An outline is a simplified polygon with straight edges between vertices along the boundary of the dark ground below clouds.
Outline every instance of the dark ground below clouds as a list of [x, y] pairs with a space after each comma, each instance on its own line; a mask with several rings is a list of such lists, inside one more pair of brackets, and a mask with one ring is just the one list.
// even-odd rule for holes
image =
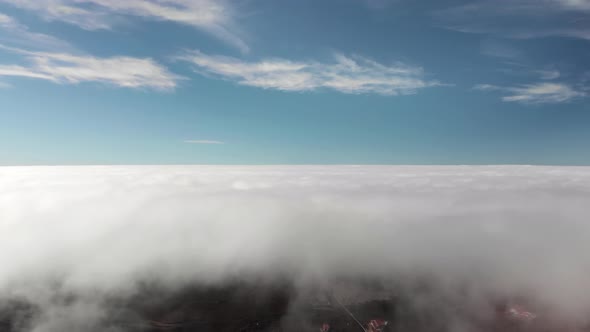
[[[110, 316], [89, 330], [98, 331], [156, 332], [160, 331], [183, 332], [193, 331], [206, 332], [264, 331], [275, 332], [318, 332], [327, 324], [330, 328], [324, 332], [384, 332], [395, 331], [428, 332], [440, 331], [515, 332], [587, 332], [589, 328], [569, 326], [555, 326], [540, 317], [530, 322], [521, 322], [508, 319], [503, 315], [505, 308], [501, 301], [490, 300], [488, 312], [476, 312], [466, 304], [444, 301], [429, 289], [394, 290], [364, 283], [344, 283], [309, 289], [302, 293], [289, 283], [262, 284], [238, 282], [223, 286], [211, 287], [192, 286], [172, 292], [148, 286], [131, 299], [107, 300]], [[22, 300], [13, 299], [0, 302], [0, 332], [18, 332], [31, 330], [41, 313], [41, 309]], [[387, 325], [378, 330], [367, 329], [368, 322], [374, 319], [388, 321]], [[427, 299], [419, 305], [412, 297]]]

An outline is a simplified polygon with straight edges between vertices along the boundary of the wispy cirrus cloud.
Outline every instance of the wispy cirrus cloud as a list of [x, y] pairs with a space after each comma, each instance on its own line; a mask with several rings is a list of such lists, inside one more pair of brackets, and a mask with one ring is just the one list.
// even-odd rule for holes
[[566, 37], [590, 40], [590, 27], [586, 24], [580, 24], [581, 21], [590, 19], [590, 2], [586, 0], [476, 0], [464, 5], [458, 6], [435, 12], [434, 15], [441, 24], [450, 29], [468, 33], [493, 34], [511, 38], [523, 39], [549, 37]]
[[242, 85], [285, 91], [309, 91], [321, 89], [328, 89], [350, 94], [374, 93], [384, 95], [402, 95], [415, 93], [420, 89], [440, 85], [439, 82], [426, 79], [422, 68], [399, 63], [385, 65], [365, 57], [355, 56], [335, 55], [334, 62], [324, 63], [312, 61], [295, 61], [279, 58], [273, 58], [250, 62], [232, 57], [204, 54], [198, 51], [193, 51], [178, 58], [194, 65], [197, 72], [205, 75], [236, 82]]
[[33, 11], [45, 19], [53, 21], [60, 21], [75, 25], [87, 30], [110, 29], [114, 25], [116, 17], [133, 16], [156, 21], [167, 21], [191, 26], [201, 29], [234, 46], [244, 52], [248, 52], [248, 47], [241, 37], [234, 20], [235, 12], [229, 2], [224, 0], [89, 0], [0, 0], [0, 2], [7, 3], [22, 9]]
[[535, 72], [540, 76], [541, 79], [546, 80], [553, 80], [558, 78], [562, 75], [561, 74], [559, 71], [555, 70], [539, 70]]
[[556, 3], [567, 9], [568, 8], [572, 10], [575, 10], [586, 11], [590, 12], [590, 1], [586, 0], [554, 0], [552, 1]]
[[9, 26], [13, 24], [14, 24], [14, 22], [13, 18], [9, 16], [2, 13], [0, 13], [0, 26], [5, 27], [5, 26]]
[[369, 8], [374, 9], [382, 9], [387, 7], [393, 4], [400, 2], [400, 0], [362, 0]]
[[0, 76], [40, 79], [63, 84], [76, 84], [86, 82], [95, 82], [127, 88], [146, 88], [158, 90], [173, 90], [177, 85], [177, 81], [183, 78], [170, 72], [164, 67], [149, 58], [138, 58], [122, 56], [103, 58], [85, 55], [76, 55], [65, 53], [37, 52], [0, 46], [3, 50], [22, 54], [26, 60], [27, 64], [0, 65]]
[[505, 59], [514, 60], [523, 58], [524, 55], [522, 51], [515, 47], [503, 41], [496, 40], [492, 39], [485, 39], [481, 42], [480, 49], [482, 54], [487, 56]]
[[495, 91], [504, 92], [506, 95], [501, 98], [504, 102], [517, 102], [525, 104], [537, 104], [560, 103], [568, 102], [580, 97], [584, 97], [588, 95], [585, 91], [576, 88], [564, 83], [540, 82], [542, 83], [536, 83], [510, 87], [504, 87], [487, 84], [476, 85], [474, 89], [482, 91]]
[[0, 42], [23, 47], [32, 47], [36, 49], [59, 49], [64, 50], [73, 48], [67, 42], [46, 34], [33, 32], [26, 26], [22, 24], [16, 19], [13, 17], [0, 13]]
[[193, 144], [201, 144], [218, 145], [225, 144], [225, 142], [214, 140], [185, 140], [184, 143]]

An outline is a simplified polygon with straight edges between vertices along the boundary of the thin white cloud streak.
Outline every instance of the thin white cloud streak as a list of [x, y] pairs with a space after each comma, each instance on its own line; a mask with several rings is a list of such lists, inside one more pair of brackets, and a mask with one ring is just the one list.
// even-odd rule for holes
[[535, 72], [538, 74], [539, 74], [541, 79], [546, 80], [553, 80], [558, 78], [562, 75], [561, 74], [559, 71], [555, 70], [540, 70]]
[[215, 140], [185, 140], [184, 143], [193, 144], [219, 144], [225, 144], [224, 142]]
[[121, 56], [102, 58], [85, 55], [76, 55], [64, 53], [40, 52], [29, 51], [1, 46], [0, 49], [21, 54], [27, 59], [29, 65], [0, 65], [0, 76], [15, 77], [22, 77], [40, 79], [63, 84], [76, 84], [86, 82], [95, 82], [127, 88], [146, 88], [165, 91], [174, 89], [181, 77], [170, 72], [150, 58], [138, 58]]
[[[0, 260], [4, 263], [0, 272], [0, 302], [15, 296], [41, 306], [36, 331], [105, 331], [96, 326], [111, 307], [102, 297], [114, 296], [130, 297], [139, 291], [136, 286], [145, 280], [175, 289], [187, 284], [218, 284], [233, 278], [255, 281], [287, 276], [298, 281], [325, 281], [343, 277], [367, 277], [401, 282], [405, 276], [413, 280], [425, 275], [448, 294], [457, 288], [485, 301], [489, 296], [524, 296], [545, 306], [557, 317], [585, 320], [590, 309], [590, 230], [589, 217], [590, 168], [505, 166], [473, 167], [379, 167], [316, 166], [312, 167], [129, 166], [123, 167], [0, 167]], [[451, 307], [466, 307], [459, 291]], [[78, 321], [83, 328], [63, 328]]]
[[360, 0], [363, 1], [369, 8], [377, 10], [383, 9], [399, 2], [401, 2], [398, 0]]
[[6, 26], [10, 26], [14, 24], [14, 20], [10, 17], [4, 14], [0, 13], [0, 26], [4, 27]]
[[576, 29], [572, 28], [557, 28], [555, 29], [541, 29], [533, 31], [524, 31], [514, 32], [511, 37], [519, 39], [544, 38], [542, 37], [564, 37], [575, 38], [579, 39], [590, 40], [590, 29], [580, 28]]
[[508, 102], [517, 102], [525, 104], [545, 104], [569, 102], [575, 99], [587, 96], [587, 93], [581, 90], [578, 90], [566, 84], [558, 83], [540, 82], [542, 83], [538, 83], [512, 87], [503, 87], [487, 84], [476, 85], [474, 89], [482, 91], [499, 91], [508, 93], [508, 95], [502, 97], [502, 100]]
[[467, 33], [495, 34], [511, 38], [522, 39], [552, 37], [559, 37], [576, 38], [590, 40], [590, 29], [576, 21], [580, 19], [585, 20], [590, 19], [590, 4], [584, 0], [477, 0], [465, 5], [458, 6], [435, 12], [434, 16], [441, 24], [450, 29]]
[[399, 63], [385, 65], [365, 57], [357, 56], [350, 57], [339, 54], [335, 55], [334, 63], [323, 63], [311, 61], [294, 61], [278, 58], [273, 58], [252, 62], [245, 61], [237, 58], [217, 55], [207, 55], [198, 51], [194, 51], [178, 58], [194, 65], [196, 72], [205, 75], [236, 82], [242, 85], [285, 91], [309, 91], [321, 89], [328, 89], [350, 94], [374, 93], [384, 95], [402, 95], [415, 93], [421, 89], [441, 85], [439, 82], [426, 80], [422, 68]]
[[33, 32], [27, 27], [14, 18], [10, 16], [0, 13], [0, 42], [16, 46], [37, 49], [56, 50], [58, 49], [62, 51], [72, 49], [69, 43], [49, 35]]
[[590, 11], [590, 1], [586, 0], [552, 0], [556, 3], [562, 6], [563, 8], [578, 11]]
[[114, 24], [113, 16], [134, 16], [157, 21], [167, 21], [191, 26], [201, 29], [234, 46], [244, 52], [248, 52], [248, 47], [241, 37], [235, 23], [235, 10], [231, 7], [229, 2], [224, 0], [127, 0], [123, 1], [117, 0], [0, 0], [0, 1], [27, 10], [35, 12], [47, 20], [62, 21], [88, 30], [111, 29]]
[[480, 48], [482, 54], [487, 56], [503, 58], [510, 59], [518, 59], [523, 57], [523, 52], [509, 44], [491, 39], [487, 39], [482, 41]]

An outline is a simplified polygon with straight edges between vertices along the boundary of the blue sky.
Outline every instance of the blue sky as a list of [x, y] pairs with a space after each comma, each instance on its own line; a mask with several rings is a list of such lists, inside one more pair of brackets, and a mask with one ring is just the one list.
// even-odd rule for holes
[[301, 0], [293, 1], [259, 0], [0, 0], [0, 165], [43, 164], [549, 164], [590, 165], [590, 0], [477, 0], [473, 1], [345, 0]]

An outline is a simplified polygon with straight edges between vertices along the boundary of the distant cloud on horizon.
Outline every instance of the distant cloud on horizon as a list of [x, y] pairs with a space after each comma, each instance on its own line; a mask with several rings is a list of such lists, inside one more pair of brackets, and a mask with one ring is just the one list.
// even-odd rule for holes
[[589, 94], [585, 92], [577, 89], [576, 88], [564, 83], [558, 83], [540, 82], [542, 83], [527, 84], [519, 86], [508, 87], [504, 87], [488, 84], [479, 84], [474, 87], [475, 90], [484, 91], [501, 91], [509, 94], [500, 98], [506, 102], [517, 102], [527, 104], [565, 103], [563, 102], [568, 102], [576, 98], [585, 97]]
[[215, 144], [219, 145], [221, 144], [225, 144], [225, 142], [214, 140], [185, 140], [184, 143], [193, 144], [206, 144], [215, 145]]

